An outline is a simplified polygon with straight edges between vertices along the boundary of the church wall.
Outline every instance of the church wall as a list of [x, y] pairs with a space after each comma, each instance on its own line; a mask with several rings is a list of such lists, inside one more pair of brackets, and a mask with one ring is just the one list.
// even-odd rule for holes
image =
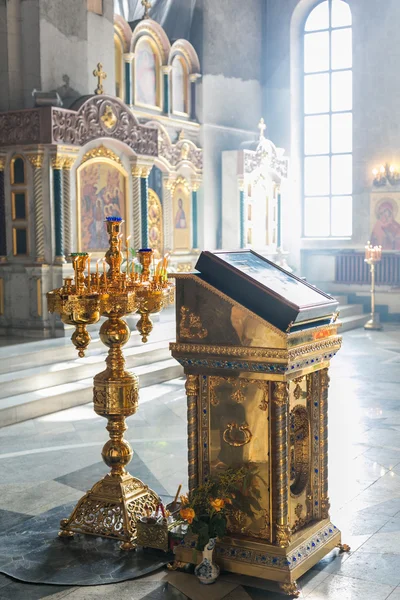
[[20, 42], [21, 38], [21, 13], [20, 0], [5, 0], [0, 3], [0, 54], [1, 58], [0, 73], [0, 83], [1, 87], [0, 102], [0, 110], [6, 110], [10, 108], [20, 108], [22, 107], [21, 52]]
[[[372, 189], [372, 168], [386, 162], [400, 163], [399, 136], [400, 110], [400, 79], [395, 75], [400, 56], [400, 41], [398, 37], [398, 24], [400, 20], [400, 3], [396, 0], [349, 0], [353, 19], [353, 233], [352, 240], [301, 240], [301, 229], [297, 218], [295, 223], [286, 220], [283, 224], [284, 245], [291, 250], [291, 259], [301, 272], [314, 282], [325, 281], [320, 279], [321, 273], [332, 273], [333, 255], [318, 250], [362, 249], [370, 236], [370, 193]], [[290, 169], [293, 187], [292, 204], [288, 213], [300, 216], [300, 206], [301, 172], [299, 159], [301, 147], [298, 125], [302, 117], [297, 110], [298, 97], [301, 92], [302, 67], [300, 54], [304, 19], [317, 2], [313, 0], [284, 0], [268, 0], [265, 20], [266, 34], [263, 107], [268, 127], [267, 134], [280, 146], [284, 146], [291, 157]]]
[[[200, 239], [205, 248], [212, 249], [221, 246], [222, 208], [222, 151], [239, 149], [241, 142], [253, 140], [261, 112], [261, 88], [262, 0], [250, 0], [245, 3], [240, 0], [223, 0], [217, 3], [213, 0], [200, 0], [196, 5], [191, 34], [191, 41], [199, 55], [202, 71], [202, 80], [198, 87], [198, 118], [203, 125], [202, 140], [204, 155], [202, 215], [198, 214], [200, 229], [204, 229], [204, 239]], [[201, 218], [205, 219], [205, 227], [201, 226]]]

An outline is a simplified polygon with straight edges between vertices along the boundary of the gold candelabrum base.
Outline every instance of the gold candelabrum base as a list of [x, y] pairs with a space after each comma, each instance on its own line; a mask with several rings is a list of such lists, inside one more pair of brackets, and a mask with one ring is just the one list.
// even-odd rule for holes
[[59, 537], [71, 537], [76, 533], [90, 534], [120, 540], [122, 550], [134, 550], [137, 533], [137, 520], [146, 514], [146, 509], [155, 510], [160, 500], [157, 494], [141, 481], [128, 473], [126, 468], [133, 456], [132, 448], [123, 436], [127, 428], [125, 419], [137, 411], [139, 385], [137, 376], [126, 370], [122, 349], [130, 337], [130, 330], [122, 316], [140, 311], [142, 323], [138, 327], [145, 342], [153, 326], [148, 313], [160, 311], [171, 295], [171, 286], [166, 279], [166, 264], [151, 277], [150, 268], [153, 252], [149, 248], [138, 252], [142, 268], [142, 274], [121, 272], [120, 230], [123, 220], [116, 218], [107, 219], [107, 230], [110, 237], [110, 246], [105, 258], [110, 268], [101, 276], [84, 274], [90, 255], [82, 253], [72, 255], [75, 277], [75, 285], [71, 277], [66, 279], [63, 287], [48, 293], [49, 310], [60, 314], [63, 322], [75, 325], [75, 331], [71, 339], [82, 357], [91, 340], [86, 328], [87, 324], [95, 323], [103, 316], [107, 317], [100, 329], [100, 339], [108, 349], [105, 370], [94, 377], [94, 409], [97, 414], [106, 418], [108, 422], [106, 427], [110, 438], [102, 448], [102, 458], [111, 471], [98, 482], [81, 498], [69, 517], [61, 520]]
[[383, 328], [381, 323], [379, 314], [375, 310], [375, 268], [377, 263], [380, 262], [380, 258], [378, 259], [370, 258], [366, 258], [365, 262], [370, 265], [371, 279], [371, 311], [370, 318], [364, 326], [364, 329], [369, 330], [382, 330]]

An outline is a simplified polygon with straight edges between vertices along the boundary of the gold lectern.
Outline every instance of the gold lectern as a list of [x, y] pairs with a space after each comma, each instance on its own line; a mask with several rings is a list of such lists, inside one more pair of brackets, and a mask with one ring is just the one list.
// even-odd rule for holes
[[[226, 468], [247, 466], [255, 473], [254, 484], [257, 488], [257, 501], [252, 501], [252, 488], [248, 492], [253, 518], [239, 509], [229, 520], [228, 535], [217, 545], [216, 560], [226, 570], [276, 581], [287, 594], [298, 595], [296, 580], [336, 546], [343, 550], [340, 531], [329, 520], [327, 420], [328, 371], [330, 360], [341, 347], [341, 337], [337, 335], [337, 302], [331, 297], [251, 251], [203, 253], [196, 266], [197, 273], [176, 275], [177, 342], [170, 345], [172, 354], [183, 366], [187, 375], [189, 490], [193, 489], [210, 475]], [[176, 561], [193, 562], [192, 542], [188, 540], [176, 549]]]

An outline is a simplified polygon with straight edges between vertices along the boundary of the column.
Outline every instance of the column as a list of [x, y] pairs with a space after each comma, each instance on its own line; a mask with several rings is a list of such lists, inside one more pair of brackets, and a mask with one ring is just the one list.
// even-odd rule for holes
[[172, 65], [167, 65], [162, 67], [163, 79], [163, 110], [164, 114], [168, 115], [171, 111], [170, 90], [170, 74], [172, 69]]
[[330, 504], [328, 494], [328, 402], [328, 389], [330, 379], [328, 373], [328, 367], [320, 371], [320, 438], [319, 442], [320, 446], [320, 464], [321, 498], [320, 502], [321, 518], [324, 519], [329, 518], [329, 514]]
[[64, 254], [65, 256], [69, 256], [72, 250], [72, 217], [71, 194], [71, 170], [75, 162], [76, 158], [75, 156], [67, 156], [64, 161], [62, 175], [62, 184], [63, 206], [63, 232]]
[[132, 61], [134, 57], [134, 53], [123, 53], [124, 69], [124, 82], [125, 90], [124, 88], [125, 103], [129, 105], [133, 104], [132, 76]]
[[65, 263], [64, 253], [63, 208], [62, 185], [62, 170], [64, 162], [64, 158], [56, 155], [52, 160], [53, 174], [53, 186], [54, 208], [55, 243], [55, 263]]
[[143, 247], [141, 239], [141, 188], [140, 190], [141, 181], [140, 177], [141, 173], [141, 168], [135, 164], [131, 166], [132, 184], [132, 214], [133, 220], [132, 233], [133, 237], [131, 242], [134, 249], [139, 249]]
[[172, 196], [171, 192], [173, 181], [169, 175], [163, 176], [163, 210], [164, 232], [164, 246], [165, 250], [173, 250], [173, 229], [172, 206]]
[[244, 186], [244, 182], [243, 178], [238, 180], [239, 190], [239, 208], [240, 230], [240, 248], [244, 248], [245, 246], [245, 201]]
[[198, 436], [197, 423], [198, 407], [197, 407], [199, 391], [199, 376], [197, 375], [188, 374], [186, 380], [185, 386], [187, 397], [187, 424], [188, 446], [188, 469], [189, 491], [190, 492], [196, 488], [198, 484]]
[[197, 196], [199, 187], [199, 183], [196, 181], [192, 183], [192, 249], [198, 249], [198, 198]]
[[140, 198], [141, 220], [141, 248], [148, 248], [149, 244], [148, 229], [148, 178], [151, 168], [146, 166], [141, 168], [140, 187]]
[[278, 249], [282, 247], [281, 230], [281, 194], [279, 188], [277, 191], [277, 243], [277, 247]]
[[29, 155], [28, 157], [33, 169], [33, 186], [34, 208], [34, 221], [35, 243], [35, 260], [37, 263], [41, 263], [45, 262], [45, 234], [44, 225], [43, 202], [43, 165], [44, 155], [40, 153], [35, 155]]
[[197, 120], [196, 111], [196, 84], [197, 80], [202, 76], [200, 74], [194, 73], [195, 74], [190, 74], [190, 78], [189, 76], [190, 82], [190, 119], [195, 120]]
[[0, 156], [0, 262], [3, 262], [7, 260], [6, 228], [6, 222], [5, 199], [5, 170], [6, 156]]
[[291, 533], [288, 521], [289, 474], [288, 471], [288, 439], [289, 417], [289, 399], [288, 386], [286, 382], [277, 382], [273, 384], [273, 428], [271, 427], [274, 439], [273, 450], [273, 465], [272, 472], [274, 473], [273, 490], [275, 497], [275, 515], [276, 543], [281, 547], [287, 547], [290, 543], [290, 535]]

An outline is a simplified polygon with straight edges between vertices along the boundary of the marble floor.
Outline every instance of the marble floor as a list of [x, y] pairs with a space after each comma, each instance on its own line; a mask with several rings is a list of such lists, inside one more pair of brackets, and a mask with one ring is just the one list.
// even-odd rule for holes
[[[329, 425], [330, 461], [330, 489], [332, 521], [343, 531], [343, 541], [351, 546], [351, 553], [339, 556], [336, 549], [299, 580], [302, 597], [312, 600], [400, 600], [400, 327], [387, 325], [383, 332], [366, 332], [360, 329], [345, 333], [343, 347], [332, 363], [331, 375]], [[0, 532], [54, 507], [78, 500], [87, 489], [107, 471], [100, 458], [100, 451], [106, 438], [105, 421], [93, 412], [89, 404], [0, 429]], [[139, 412], [128, 420], [127, 437], [135, 452], [129, 471], [144, 480], [160, 494], [172, 496], [181, 482], [186, 488], [186, 407], [182, 380], [174, 380], [142, 390]], [[226, 574], [211, 588], [193, 585], [193, 577], [183, 573], [170, 573], [162, 570], [152, 575], [118, 584], [90, 587], [70, 587], [20, 583], [0, 574], [0, 600], [38, 600], [42, 598], [77, 600], [113, 599], [124, 600], [202, 600], [246, 600], [250, 599], [283, 600], [283, 596], [267, 590], [263, 582]]]

